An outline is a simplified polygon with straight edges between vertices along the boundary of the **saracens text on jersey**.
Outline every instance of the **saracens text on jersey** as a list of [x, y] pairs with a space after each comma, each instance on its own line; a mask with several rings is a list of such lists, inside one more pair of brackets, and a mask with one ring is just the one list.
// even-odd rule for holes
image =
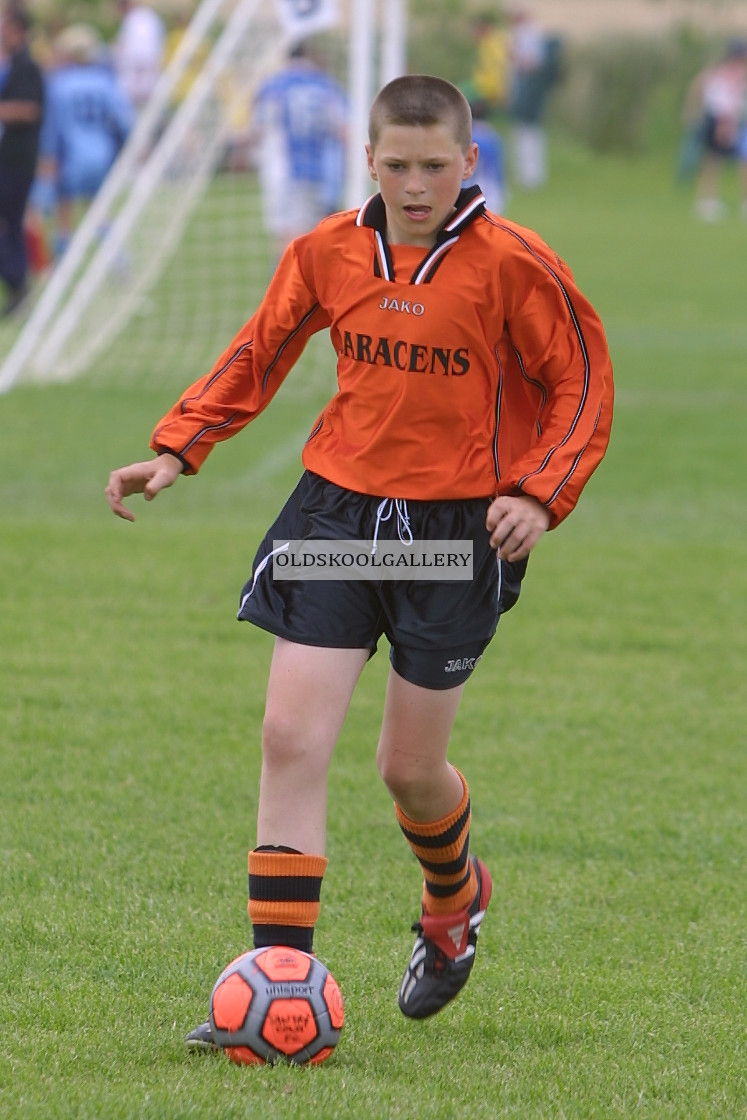
[[465, 375], [470, 368], [469, 351], [466, 347], [449, 348], [432, 346], [381, 336], [375, 339], [372, 335], [344, 331], [341, 353], [347, 357], [360, 362], [394, 368], [407, 372], [460, 377]]

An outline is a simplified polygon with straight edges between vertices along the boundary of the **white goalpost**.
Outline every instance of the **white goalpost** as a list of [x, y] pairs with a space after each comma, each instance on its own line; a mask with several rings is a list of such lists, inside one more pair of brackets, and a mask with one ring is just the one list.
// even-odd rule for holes
[[[262, 224], [256, 175], [246, 148], [253, 97], [258, 83], [279, 65], [309, 17], [311, 31], [319, 29], [321, 8], [339, 7], [331, 0], [202, 0], [154, 94], [103, 186], [83, 218], [67, 250], [36, 297], [32, 311], [0, 365], [0, 393], [25, 381], [52, 382], [83, 376], [104, 384], [185, 383], [204, 372], [258, 303], [271, 271], [271, 250]], [[338, 24], [324, 31], [340, 78], [349, 85], [350, 117], [346, 204], [357, 205], [368, 195], [364, 150], [368, 107], [377, 77], [382, 83], [404, 69], [405, 0], [353, 0], [338, 8]], [[175, 92], [186, 84], [187, 92], [176, 105]], [[311, 346], [309, 360], [313, 365], [318, 348]]]

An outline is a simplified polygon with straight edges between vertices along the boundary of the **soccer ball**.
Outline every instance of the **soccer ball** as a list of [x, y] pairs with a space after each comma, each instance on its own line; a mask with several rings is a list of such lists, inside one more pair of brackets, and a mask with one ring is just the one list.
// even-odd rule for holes
[[333, 976], [318, 958], [296, 949], [283, 947], [269, 947], [244, 953], [229, 964], [217, 979], [210, 1000], [210, 1023], [215, 1041], [235, 1064], [272, 1064], [282, 1058], [296, 1064], [321, 1064], [329, 1057], [338, 1041], [344, 1020], [344, 1009], [340, 990]]

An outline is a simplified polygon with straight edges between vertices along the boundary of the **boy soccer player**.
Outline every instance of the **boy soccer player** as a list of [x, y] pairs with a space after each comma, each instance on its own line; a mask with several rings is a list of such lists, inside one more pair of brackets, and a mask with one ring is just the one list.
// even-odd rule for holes
[[[408, 1017], [423, 1018], [440, 1010], [464, 986], [473, 965], [477, 936], [492, 891], [488, 868], [470, 852], [470, 795], [465, 777], [447, 759], [449, 736], [465, 684], [496, 630], [498, 619], [516, 600], [530, 551], [544, 532], [567, 516], [606, 448], [611, 423], [612, 371], [601, 323], [565, 265], [537, 235], [486, 211], [480, 187], [462, 188], [478, 161], [468, 103], [453, 85], [434, 76], [416, 75], [394, 79], [374, 98], [369, 121], [368, 168], [380, 190], [359, 209], [334, 215], [287, 247], [261, 305], [207, 375], [190, 387], [156, 427], [150, 444], [158, 457], [113, 471], [106, 494], [114, 514], [134, 520], [122, 499], [141, 491], [149, 501], [182, 473], [195, 474], [214, 443], [235, 434], [267, 405], [313, 332], [328, 328], [337, 354], [338, 391], [315, 422], [303, 452], [305, 473], [260, 547], [238, 614], [275, 634], [264, 718], [256, 848], [249, 853], [249, 913], [256, 947], [284, 943], [310, 952], [325, 868], [326, 784], [330, 759], [358, 678], [382, 635], [389, 641], [391, 666], [377, 751], [378, 770], [394, 800], [398, 824], [423, 870], [424, 884], [415, 945], [400, 988], [399, 1007]], [[273, 577], [273, 541], [315, 540], [467, 540], [473, 547], [473, 579], [467, 582], [288, 581]], [[208, 1023], [187, 1037], [192, 1047], [213, 1045]]]

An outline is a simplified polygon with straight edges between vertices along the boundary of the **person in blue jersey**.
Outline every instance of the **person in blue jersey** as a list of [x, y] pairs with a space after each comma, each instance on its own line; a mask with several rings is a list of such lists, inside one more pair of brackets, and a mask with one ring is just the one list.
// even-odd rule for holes
[[259, 182], [262, 193], [265, 226], [273, 238], [273, 248], [276, 261], [290, 241], [313, 228], [320, 220], [340, 207], [344, 188], [347, 99], [341, 86], [320, 67], [305, 44], [299, 44], [292, 50], [286, 65], [259, 85], [254, 105], [253, 130], [257, 144]]
[[33, 195], [36, 206], [47, 211], [56, 209], [55, 253], [59, 256], [68, 243], [81, 207], [87, 205], [100, 188], [131, 129], [134, 117], [133, 106], [113, 71], [102, 64], [102, 41], [94, 28], [86, 24], [74, 24], [62, 31], [55, 41], [54, 48], [57, 65], [47, 79], [47, 109], [41, 135], [39, 176]]
[[508, 196], [505, 165], [505, 145], [501, 136], [488, 119], [488, 103], [481, 98], [469, 98], [472, 115], [472, 137], [478, 148], [478, 167], [476, 173], [465, 182], [465, 188], [479, 183], [485, 198], [487, 208], [497, 214], [503, 214]]

